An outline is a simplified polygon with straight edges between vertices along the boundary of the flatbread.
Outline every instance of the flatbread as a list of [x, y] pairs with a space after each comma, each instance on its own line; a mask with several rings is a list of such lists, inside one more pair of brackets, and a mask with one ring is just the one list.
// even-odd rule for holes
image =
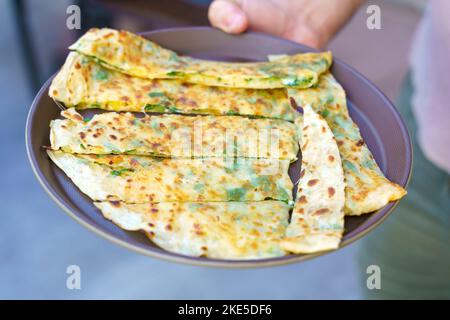
[[[350, 117], [347, 107], [344, 90], [331, 74], [327, 73], [321, 77], [317, 86], [306, 90], [289, 89], [288, 94], [299, 106], [312, 105], [313, 109], [324, 117], [332, 131], [336, 139], [342, 160], [346, 182], [346, 194], [345, 211], [346, 215], [359, 215], [375, 211], [383, 207], [390, 202], [401, 198], [407, 193], [401, 186], [388, 180], [381, 171], [362, 137], [358, 127]], [[303, 121], [299, 117], [295, 122], [299, 124]]]
[[175, 201], [259, 201], [270, 199], [291, 202], [293, 185], [288, 175], [289, 161], [268, 159], [218, 158], [190, 159], [159, 159], [148, 157], [124, 155], [76, 155], [58, 151], [47, 150], [48, 154], [52, 160], [73, 182], [81, 191], [96, 201], [123, 201], [129, 203], [137, 203]]
[[286, 237], [281, 243], [282, 249], [295, 253], [310, 253], [338, 248], [344, 229], [344, 216], [345, 190], [344, 174], [337, 144], [327, 122], [307, 104], [304, 108], [304, 121], [302, 129], [302, 166], [296, 199], [290, 223], [286, 231]]
[[130, 75], [151, 79], [178, 79], [186, 82], [212, 86], [263, 89], [282, 88], [287, 87], [306, 88], [312, 86], [317, 82], [319, 75], [328, 70], [332, 62], [332, 56], [330, 52], [299, 54], [286, 57], [273, 62], [234, 63], [230, 62], [207, 61], [179, 55], [172, 51], [164, 48], [144, 38], [129, 32], [103, 28], [105, 29], [91, 29], [73, 44], [69, 49], [94, 58], [105, 67], [117, 70]]
[[279, 248], [279, 240], [283, 237], [288, 221], [290, 207], [285, 203], [277, 201], [262, 201], [260, 202], [211, 202], [207, 203], [179, 202], [171, 202], [136, 204], [127, 204], [119, 202], [98, 202], [94, 203], [102, 212], [105, 217], [124, 229], [134, 231], [141, 230], [145, 232], [151, 241], [167, 251], [190, 256], [202, 256], [221, 259], [259, 259], [277, 257], [286, 254]]
[[228, 115], [243, 115], [255, 117], [276, 118], [290, 121], [294, 121], [298, 114], [291, 106], [284, 89], [261, 90], [215, 87], [184, 83], [177, 80], [151, 80], [130, 76], [117, 71], [105, 68], [93, 60], [72, 51], [68, 56], [65, 63], [53, 80], [49, 92], [50, 97], [63, 103], [67, 107], [74, 107], [81, 109], [96, 108], [113, 111], [148, 112], [191, 114]]
[[296, 133], [296, 126], [290, 122], [274, 119], [250, 119], [238, 116], [205, 116], [155, 115], [139, 118], [130, 113], [121, 113], [109, 112], [95, 115], [90, 119], [85, 119], [72, 108], [62, 112], [62, 116], [66, 118], [51, 121], [50, 141], [52, 150], [61, 150], [72, 153], [87, 154], [117, 154], [122, 153], [163, 157], [236, 157], [285, 159], [293, 162], [297, 158], [298, 144]]

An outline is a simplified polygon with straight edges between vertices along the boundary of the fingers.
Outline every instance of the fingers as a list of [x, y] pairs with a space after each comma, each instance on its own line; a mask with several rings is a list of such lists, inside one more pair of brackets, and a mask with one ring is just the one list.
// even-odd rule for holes
[[290, 29], [281, 36], [292, 41], [300, 43], [316, 49], [323, 49], [327, 43], [328, 39], [322, 36], [320, 32], [313, 30], [307, 25], [300, 24]]
[[212, 2], [209, 8], [208, 16], [210, 21], [213, 26], [218, 28], [228, 33], [240, 33], [245, 31], [248, 27], [248, 19], [243, 10], [238, 6], [237, 1], [227, 0], [216, 0]]

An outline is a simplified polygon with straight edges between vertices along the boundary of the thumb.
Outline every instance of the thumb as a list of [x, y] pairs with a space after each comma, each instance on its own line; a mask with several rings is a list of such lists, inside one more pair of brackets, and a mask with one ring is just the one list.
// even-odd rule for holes
[[240, 33], [245, 31], [248, 27], [248, 19], [244, 12], [235, 1], [229, 0], [216, 0], [211, 3], [208, 14], [210, 22], [213, 26], [218, 28], [228, 33]]

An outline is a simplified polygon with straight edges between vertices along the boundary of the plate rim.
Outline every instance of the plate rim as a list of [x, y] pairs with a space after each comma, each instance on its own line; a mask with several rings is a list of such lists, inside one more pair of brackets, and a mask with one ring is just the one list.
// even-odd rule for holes
[[[279, 266], [308, 260], [323, 255], [337, 251], [362, 238], [381, 224], [393, 211], [398, 204], [399, 200], [389, 203], [362, 225], [353, 230], [347, 235], [348, 239], [343, 240], [338, 249], [310, 254], [298, 255], [293, 254], [279, 257], [264, 259], [242, 260], [214, 259], [188, 256], [167, 251], [163, 249], [159, 251], [152, 247], [145, 248], [132, 244], [96, 227], [83, 219], [73, 210], [68, 207], [60, 198], [59, 194], [48, 182], [38, 164], [30, 143], [31, 139], [31, 124], [33, 120], [37, 104], [46, 93], [49, 85], [58, 71], [45, 81], [34, 98], [28, 112], [25, 129], [25, 137], [26, 153], [34, 174], [42, 187], [54, 202], [67, 214], [78, 223], [107, 240], [122, 247], [141, 254], [166, 261], [201, 266], [225, 268], [255, 268]], [[383, 92], [374, 84], [362, 74], [342, 60], [333, 56], [334, 63], [338, 64], [359, 79], [383, 100], [384, 104], [389, 107], [396, 119], [405, 142], [406, 172], [403, 176], [403, 181], [398, 183], [406, 190], [412, 175], [413, 161], [413, 149], [410, 134], [404, 121], [399, 112]], [[193, 26], [191, 27], [175, 27], [141, 32], [137, 33], [143, 36], [160, 33], [200, 30], [207, 30], [221, 32], [218, 29], [206, 26]], [[246, 34], [253, 34], [263, 37], [267, 37], [288, 42], [294, 45], [303, 47], [312, 52], [318, 52], [319, 50], [285, 39], [276, 36], [254, 31], [247, 31]]]

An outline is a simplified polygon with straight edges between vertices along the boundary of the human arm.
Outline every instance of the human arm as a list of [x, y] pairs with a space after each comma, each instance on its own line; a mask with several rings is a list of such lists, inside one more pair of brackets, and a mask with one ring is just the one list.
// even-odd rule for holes
[[212, 25], [229, 33], [240, 33], [250, 28], [254, 30], [272, 34], [317, 48], [323, 48], [349, 19], [362, 3], [362, 0], [244, 0], [214, 0], [209, 9], [209, 18]]

